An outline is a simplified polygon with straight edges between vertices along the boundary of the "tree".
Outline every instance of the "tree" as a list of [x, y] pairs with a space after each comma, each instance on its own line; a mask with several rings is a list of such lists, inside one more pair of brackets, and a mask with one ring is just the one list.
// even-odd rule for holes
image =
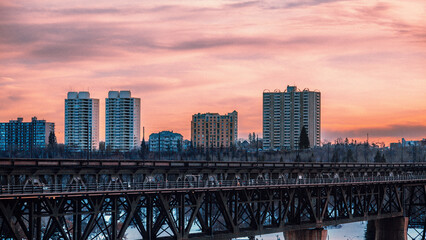
[[178, 153], [181, 153], [182, 151], [182, 141], [180, 140], [178, 140], [177, 145], [177, 149]]
[[383, 153], [381, 158], [381, 162], [385, 163], [386, 161], [386, 159], [384, 153]]
[[296, 157], [295, 162], [301, 162], [301, 158], [299, 154], [297, 154]]
[[351, 149], [348, 149], [346, 158], [346, 162], [354, 162], [354, 160], [353, 153]]
[[312, 151], [310, 158], [309, 157], [309, 162], [314, 162], [314, 157], [315, 159], [314, 154]]
[[382, 157], [379, 151], [377, 151], [375, 157], [374, 156], [374, 161], [375, 163], [379, 163], [382, 162]]
[[300, 134], [299, 143], [299, 149], [302, 150], [310, 148], [310, 144], [309, 139], [305, 126], [303, 126]]
[[372, 221], [368, 221], [367, 226], [365, 233], [365, 239], [368, 240], [374, 240], [375, 238], [375, 223], [373, 219]]
[[52, 148], [56, 147], [57, 142], [56, 137], [54, 132], [52, 131], [51, 133], [50, 131], [48, 143], [48, 147], [54, 149]]
[[339, 160], [337, 149], [336, 148], [333, 152], [332, 158], [331, 161], [332, 162], [336, 163], [340, 161]]
[[54, 131], [50, 132], [48, 142], [48, 150], [54, 157], [55, 153], [56, 147], [57, 146], [57, 142], [56, 137], [54, 132], [52, 132]]
[[141, 159], [145, 159], [147, 151], [147, 146], [145, 142], [145, 139], [143, 138], [141, 143], [140, 154]]

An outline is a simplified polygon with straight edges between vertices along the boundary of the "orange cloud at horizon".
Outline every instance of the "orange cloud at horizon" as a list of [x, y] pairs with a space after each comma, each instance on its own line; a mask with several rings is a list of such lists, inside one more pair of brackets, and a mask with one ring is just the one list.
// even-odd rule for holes
[[91, 96], [101, 100], [101, 139], [104, 139], [104, 102], [109, 90], [131, 90], [133, 96], [142, 98], [142, 124], [146, 130], [146, 135], [163, 130], [173, 130], [189, 138], [191, 115], [200, 112], [217, 112], [222, 114], [237, 110], [239, 114], [239, 137], [246, 138], [249, 132], [262, 133], [262, 93], [264, 89], [285, 89], [286, 85], [295, 85], [301, 88], [318, 89], [322, 96], [322, 139], [332, 141], [337, 138], [365, 139], [368, 132], [371, 141], [396, 142], [403, 137], [410, 139], [426, 138], [426, 21], [422, 11], [426, 6], [423, 0], [404, 2], [393, 0], [367, 2], [358, 0], [238, 1], [225, 0], [196, 2], [163, 0], [154, 2], [112, 1], [105, 0], [88, 3], [82, 0], [47, 3], [35, 1], [8, 1], [0, 3], [0, 98], [0, 122], [21, 117], [28, 121], [33, 116], [55, 122], [58, 141], [64, 142], [64, 100], [68, 91], [90, 91]]

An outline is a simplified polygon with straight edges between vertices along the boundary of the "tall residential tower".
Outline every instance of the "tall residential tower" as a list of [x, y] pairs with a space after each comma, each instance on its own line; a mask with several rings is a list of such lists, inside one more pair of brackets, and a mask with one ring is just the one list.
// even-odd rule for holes
[[141, 114], [140, 105], [140, 98], [133, 98], [130, 91], [110, 91], [106, 100], [106, 129], [105, 133], [106, 141], [106, 147], [114, 151], [128, 151], [140, 147], [140, 128], [141, 122], [140, 118]]
[[302, 91], [298, 90], [296, 86], [287, 86], [286, 91], [282, 92], [278, 90], [263, 93], [263, 148], [266, 150], [273, 150], [284, 149], [291, 150], [298, 149], [299, 140], [301, 131], [304, 125], [307, 131], [311, 147], [320, 146], [321, 132], [321, 111], [320, 106], [321, 97], [320, 92], [305, 89]]
[[97, 149], [99, 145], [99, 99], [90, 98], [90, 92], [68, 92], [67, 97], [65, 100], [65, 145], [68, 150], [73, 151], [89, 151]]

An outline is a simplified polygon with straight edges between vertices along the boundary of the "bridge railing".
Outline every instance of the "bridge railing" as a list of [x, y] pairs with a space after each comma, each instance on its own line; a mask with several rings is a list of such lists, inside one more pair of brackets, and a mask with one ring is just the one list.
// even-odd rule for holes
[[363, 184], [401, 182], [426, 181], [426, 175], [404, 175], [400, 176], [387, 176], [365, 177], [329, 178], [293, 178], [287, 179], [283, 178], [275, 179], [254, 179], [244, 180], [240, 179], [216, 181], [208, 181], [204, 180], [196, 181], [161, 181], [139, 182], [115, 182], [91, 184], [71, 184], [67, 185], [61, 184], [20, 185], [0, 185], [0, 195], [20, 194], [61, 193], [96, 192], [131, 191], [150, 190], [197, 189], [220, 188], [227, 188], [231, 187], [236, 188], [269, 187], [284, 186], [282, 187], [329, 185], [352, 184]]
[[89, 160], [81, 159], [46, 159], [24, 158], [0, 158], [0, 167], [12, 167], [16, 168], [25, 167], [59, 167], [82, 168], [114, 168], [118, 167], [123, 168], [132, 168], [136, 167], [145, 168], [173, 168], [177, 167], [200, 168], [250, 168], [254, 167], [271, 168], [307, 168], [368, 168], [394, 168], [398, 169], [407, 168], [411, 169], [416, 168], [422, 168], [426, 167], [426, 162], [397, 162], [389, 163], [351, 162], [343, 163], [321, 162], [289, 162], [267, 161], [216, 161], [194, 160], [135, 160], [113, 159], [93, 159]]

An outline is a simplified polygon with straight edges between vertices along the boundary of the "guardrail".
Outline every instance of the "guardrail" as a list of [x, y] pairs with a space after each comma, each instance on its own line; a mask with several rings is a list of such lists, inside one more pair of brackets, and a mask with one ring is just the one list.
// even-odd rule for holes
[[159, 160], [155, 161], [151, 160], [125, 160], [103, 159], [93, 159], [89, 160], [79, 159], [35, 159], [13, 158], [0, 158], [0, 166], [5, 167], [42, 167], [46, 166], [53, 167], [101, 167], [105, 168], [112, 167], [139, 167], [172, 168], [176, 167], [205, 168], [232, 168], [251, 167], [274, 168], [278, 167], [293, 168], [367, 168], [422, 168], [426, 168], [426, 162], [416, 163], [342, 163], [320, 162], [277, 162], [241, 161], [205, 161], [187, 160], [183, 161], [177, 160]]
[[195, 189], [224, 188], [232, 187], [237, 188], [257, 187], [302, 186], [332, 185], [351, 184], [364, 184], [385, 183], [426, 181], [426, 175], [405, 175], [401, 176], [388, 176], [366, 177], [330, 178], [298, 178], [286, 179], [282, 178], [278, 179], [259, 179], [241, 180], [237, 179], [233, 180], [213, 181], [162, 181], [140, 182], [126, 182], [104, 183], [81, 185], [73, 184], [69, 185], [55, 184], [45, 184], [37, 186], [31, 185], [1, 185], [0, 191], [0, 195], [10, 195], [31, 194], [40, 193], [40, 195], [50, 193], [67, 193], [90, 192], [125, 191], [160, 190], [186, 189], [190, 190]]

